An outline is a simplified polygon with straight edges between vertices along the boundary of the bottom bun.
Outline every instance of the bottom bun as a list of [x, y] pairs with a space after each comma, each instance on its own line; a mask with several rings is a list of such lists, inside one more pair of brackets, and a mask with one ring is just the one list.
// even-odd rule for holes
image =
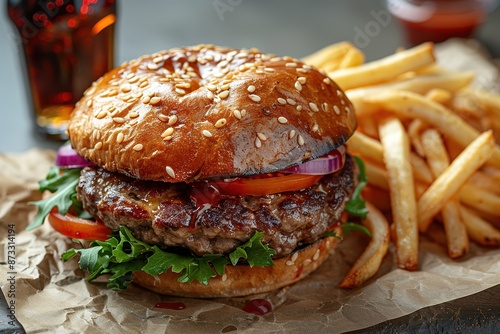
[[[335, 237], [327, 237], [319, 240], [315, 243], [302, 248], [288, 256], [274, 260], [274, 266], [263, 267], [243, 265], [231, 266], [226, 266], [224, 276], [218, 276], [211, 278], [208, 285], [194, 281], [190, 283], [181, 283], [177, 281], [179, 274], [174, 273], [170, 270], [155, 277], [141, 271], [133, 273], [133, 282], [145, 288], [161, 294], [176, 296], [198, 298], [233, 297], [269, 292], [291, 284], [300, 280], [318, 268], [329, 256], [333, 251], [339, 239]], [[340, 235], [341, 231], [340, 227], [334, 231]]]

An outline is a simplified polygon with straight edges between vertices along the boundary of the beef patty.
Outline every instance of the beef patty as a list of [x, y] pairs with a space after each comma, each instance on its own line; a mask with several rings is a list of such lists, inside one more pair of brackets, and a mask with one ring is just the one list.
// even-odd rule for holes
[[355, 187], [355, 175], [357, 171], [351, 157], [346, 154], [346, 162], [342, 170], [325, 176], [309, 188], [300, 191], [279, 193], [260, 197], [246, 196], [229, 196], [220, 194], [205, 182], [201, 182], [194, 186], [183, 183], [170, 183], [140, 180], [107, 171], [98, 167], [87, 167], [82, 170], [77, 191], [85, 209], [115, 231], [122, 225], [128, 227], [136, 238], [150, 244], [163, 244], [167, 246], [180, 246], [189, 248], [197, 255], [213, 253], [227, 254], [252, 237], [255, 231], [265, 232], [262, 241], [276, 251], [276, 257], [286, 256], [299, 246], [315, 242], [330, 226], [338, 221]]

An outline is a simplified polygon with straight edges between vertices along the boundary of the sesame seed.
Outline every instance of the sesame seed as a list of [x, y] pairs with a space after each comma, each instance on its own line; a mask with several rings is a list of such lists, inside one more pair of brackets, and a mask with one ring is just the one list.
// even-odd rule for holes
[[266, 67], [264, 70], [264, 71], [269, 72], [275, 72], [275, 69], [273, 68]]
[[326, 112], [328, 112], [328, 105], [325, 101], [321, 106], [323, 111]]
[[341, 99], [341, 104], [344, 105], [345, 105], [345, 103], [344, 99]]
[[338, 106], [336, 105], [334, 105], [333, 108], [336, 114], [339, 115], [340, 114], [340, 110]]
[[224, 118], [219, 119], [215, 124], [215, 127], [218, 128], [222, 127], [223, 126], [227, 123], [227, 120]]
[[[294, 262], [290, 260], [288, 260], [287, 262], [286, 260], [286, 265], [289, 266], [295, 265], [294, 264]], [[296, 252], [295, 254], [297, 254]]]
[[125, 119], [121, 117], [113, 117], [112, 119], [115, 123], [122, 124], [125, 122]]
[[207, 94], [207, 97], [210, 99], [214, 99], [214, 97], [215, 97], [213, 93], [209, 91]]
[[174, 130], [174, 128], [170, 127], [166, 129], [161, 135], [162, 138], [164, 138], [173, 134]]
[[166, 141], [170, 141], [173, 137], [171, 136], [167, 136], [163, 139]]
[[260, 102], [261, 100], [260, 96], [254, 94], [250, 94], [249, 97], [252, 101], [256, 102]]
[[163, 114], [159, 114], [157, 117], [163, 122], [165, 122], [169, 121], [169, 117]]
[[128, 78], [128, 82], [132, 84], [133, 83], [137, 83], [135, 82], [139, 81], [139, 77], [135, 76], [136, 77], [133, 77], [129, 79]]
[[157, 56], [159, 57], [155, 57], [153, 60], [154, 63], [157, 64], [163, 61], [163, 57], [162, 56]]
[[146, 76], [142, 76], [139, 80], [139, 82], [144, 82], [148, 80], [148, 77]]
[[147, 94], [150, 98], [154, 96], [155, 94], [155, 92], [153, 91], [149, 91], [151, 92], [147, 92], [149, 93]]
[[107, 112], [103, 110], [101, 110], [96, 116], [97, 119], [101, 119], [105, 117], [107, 114]]
[[227, 66], [228, 65], [228, 61], [224, 60], [220, 62], [219, 62], [217, 66], [221, 68], [223, 68]]
[[263, 145], [262, 144], [261, 140], [257, 137], [255, 140], [255, 145], [258, 149], [259, 148]]
[[205, 137], [209, 138], [212, 137], [212, 133], [211, 132], [207, 130], [203, 130], [202, 133]]
[[224, 99], [228, 97], [229, 93], [229, 92], [230, 91], [227, 90], [223, 91], [217, 95], [222, 99]]
[[161, 101], [160, 97], [155, 97], [157, 96], [153, 97], [150, 99], [150, 103], [151, 105], [155, 105], [157, 104]]
[[211, 91], [212, 91], [212, 92], [216, 90], [218, 88], [214, 85], [210, 84], [205, 86], [207, 87], [206, 88]]
[[349, 107], [345, 107], [345, 110], [348, 114], [350, 112], [350, 108]]
[[100, 140], [99, 142], [96, 143], [94, 147], [95, 150], [98, 150], [102, 148], [103, 144]]
[[282, 58], [280, 57], [274, 57], [269, 60], [272, 62], [276, 62], [282, 60]]
[[306, 73], [309, 71], [307, 69], [301, 68], [297, 68], [296, 71], [300, 73]]
[[311, 131], [313, 132], [317, 132], [319, 128], [318, 124], [314, 123], [316, 124], [313, 124]]
[[255, 86], [251, 85], [247, 87], [247, 91], [250, 93], [256, 92], [254, 91], [256, 90]]
[[315, 112], [318, 112], [319, 110], [319, 109], [315, 103], [310, 102], [309, 105], [310, 109]]
[[303, 137], [299, 134], [297, 138], [297, 141], [300, 146], [304, 145], [305, 142], [304, 141]]
[[111, 89], [108, 94], [107, 96], [111, 97], [112, 96], [116, 96], [118, 94], [118, 90], [116, 89]]
[[324, 83], [328, 85], [332, 82], [331, 81], [329, 78], [324, 78], [323, 80], [323, 84]]
[[291, 261], [294, 262], [297, 260], [298, 256], [298, 252], [294, 252], [291, 258]]
[[130, 84], [123, 84], [120, 88], [121, 92], [126, 93], [131, 91], [131, 87]]
[[135, 112], [130, 112], [129, 115], [130, 118], [137, 118], [139, 115], [139, 113]]
[[304, 259], [303, 265], [305, 266], [311, 263], [312, 261], [310, 259], [306, 259], [305, 261]]
[[143, 81], [137, 86], [140, 88], [144, 88], [148, 86], [149, 84], [149, 82], [147, 81]]
[[[296, 80], [298, 80], [298, 83], [299, 81], [302, 85], [306, 83], [306, 77], [300, 77]], [[294, 254], [296, 254], [295, 252]]]
[[288, 104], [292, 105], [296, 105], [296, 101], [290, 98], [287, 98], [286, 100]]
[[320, 250], [318, 248], [313, 256], [313, 261], [315, 261], [319, 259], [320, 254]]
[[302, 105], [297, 105], [296, 108], [297, 111], [301, 111], [303, 109]]
[[241, 113], [241, 116], [242, 118], [245, 117], [246, 113], [247, 113], [246, 109], [242, 109], [240, 113]]
[[258, 131], [257, 136], [258, 138], [263, 141], [267, 140], [267, 138], [263, 133], [259, 132]]
[[224, 274], [222, 277], [222, 281], [225, 282], [227, 279], [227, 274]]
[[91, 99], [89, 99], [86, 104], [88, 108], [92, 107], [93, 103], [93, 100]]
[[277, 99], [278, 103], [283, 105], [287, 103], [287, 101], [283, 98], [279, 98]]
[[169, 176], [173, 178], [175, 178], [175, 173], [172, 167], [168, 166], [166, 166], [166, 171]]
[[223, 90], [224, 92], [224, 90], [228, 90], [230, 87], [230, 85], [229, 84], [225, 84], [220, 87], [222, 91]]
[[170, 115], [172, 116], [168, 117], [168, 125], [173, 125], [177, 122], [178, 118], [176, 115]]
[[148, 69], [151, 70], [156, 70], [160, 67], [157, 64], [153, 63], [149, 63], [147, 66]]
[[133, 150], [137, 151], [141, 151], [143, 149], [143, 145], [141, 144], [135, 144], [137, 145], [133, 146]]
[[192, 85], [188, 82], [185, 82], [177, 84], [174, 86], [177, 88], [190, 88], [191, 86]]
[[180, 88], [176, 88], [175, 91], [177, 93], [181, 95], [183, 95], [187, 92], [185, 90]]
[[294, 85], [295, 88], [299, 91], [303, 90], [302, 89], [302, 86], [300, 82], [298, 81], [296, 81]]
[[278, 118], [278, 122], [282, 124], [286, 124], [288, 122], [287, 118], [286, 118], [282, 116], [281, 116], [279, 117]]
[[129, 73], [124, 77], [127, 79], [131, 79], [135, 77], [135, 73]]
[[124, 138], [124, 137], [123, 133], [119, 132], [121, 133], [118, 133], [116, 141], [118, 142], [116, 143], [120, 143], [123, 142]]
[[238, 110], [234, 110], [233, 112], [234, 116], [238, 119], [241, 119], [242, 117], [241, 112]]
[[289, 135], [288, 133], [288, 138], [291, 139], [295, 136], [295, 130], [290, 130]]
[[285, 66], [288, 67], [293, 67], [293, 68], [297, 67], [297, 64], [292, 62], [288, 63], [286, 63]]

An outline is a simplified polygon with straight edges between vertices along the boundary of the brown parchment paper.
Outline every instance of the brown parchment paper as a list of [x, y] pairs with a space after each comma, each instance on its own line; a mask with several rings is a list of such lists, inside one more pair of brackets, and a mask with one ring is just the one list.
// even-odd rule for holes
[[[463, 297], [500, 284], [500, 250], [482, 248], [472, 244], [470, 254], [461, 260], [450, 260], [438, 236], [434, 241], [422, 238], [420, 244], [420, 271], [408, 272], [396, 268], [392, 245], [377, 275], [361, 288], [341, 291], [337, 286], [367, 242], [362, 236], [351, 235], [342, 242], [332, 257], [314, 273], [293, 286], [265, 295], [228, 299], [190, 299], [162, 296], [132, 285], [124, 292], [106, 290], [104, 282], [88, 283], [74, 260], [63, 264], [59, 255], [72, 245], [68, 239], [53, 232], [47, 224], [34, 231], [23, 231], [34, 215], [34, 209], [25, 203], [40, 198], [37, 181], [45, 176], [54, 160], [54, 152], [34, 149], [21, 154], [0, 154], [0, 263], [6, 262], [7, 226], [15, 223], [16, 235], [16, 316], [28, 333], [143, 333], [225, 333], [229, 332], [256, 333], [342, 332], [364, 328], [411, 313], [421, 308]], [[267, 298], [273, 305], [274, 311], [262, 317], [244, 312], [242, 308], [246, 301], [253, 298]], [[182, 302], [187, 306], [184, 310], [155, 309], [154, 304], [165, 301]], [[10, 270], [6, 265], [0, 265], [0, 286], [6, 296], [10, 286], [6, 280]]]

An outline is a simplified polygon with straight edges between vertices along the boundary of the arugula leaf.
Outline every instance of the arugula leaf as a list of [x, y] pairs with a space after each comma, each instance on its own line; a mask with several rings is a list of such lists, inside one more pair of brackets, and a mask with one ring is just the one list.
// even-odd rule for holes
[[332, 229], [332, 230], [326, 232], [322, 234], [322, 237], [335, 237], [341, 240], [343, 240], [343, 236], [339, 235], [335, 232], [336, 231]]
[[358, 231], [365, 234], [370, 237], [371, 237], [371, 233], [370, 230], [363, 225], [358, 223], [348, 222], [344, 222], [346, 223], [342, 224], [342, 229], [345, 235], [347, 235], [353, 232], [354, 231]]
[[46, 216], [47, 216], [55, 206], [61, 214], [66, 214], [70, 207], [73, 207], [81, 218], [89, 215], [83, 209], [81, 204], [76, 197], [76, 188], [79, 178], [81, 169], [77, 168], [67, 169], [61, 169], [55, 166], [53, 166], [50, 170], [45, 180], [41, 180], [39, 183], [40, 189], [39, 187], [39, 192], [48, 191], [54, 194], [46, 199], [27, 203], [38, 207], [38, 211], [33, 222], [27, 227], [27, 230], [31, 230], [42, 225]]
[[355, 161], [359, 167], [358, 184], [354, 191], [351, 199], [347, 202], [345, 207], [345, 211], [352, 215], [365, 219], [368, 213], [368, 209], [366, 207], [366, 202], [361, 195], [362, 189], [366, 186], [367, 182], [367, 178], [364, 164], [362, 160], [358, 157], [354, 156]]
[[[107, 241], [95, 241], [90, 244], [89, 248], [71, 249], [62, 254], [63, 261], [67, 261], [75, 256], [80, 254], [79, 267], [89, 272], [88, 282], [103, 274], [112, 274], [108, 279], [107, 287], [116, 290], [125, 289], [132, 280], [132, 273], [141, 270], [151, 275], [156, 276], [171, 269], [174, 273], [181, 273], [177, 281], [189, 283], [195, 280], [208, 285], [210, 278], [218, 275], [223, 276], [225, 267], [231, 263], [225, 256], [218, 254], [208, 254], [201, 257], [193, 255], [184, 255], [172, 253], [161, 249], [157, 246], [151, 246], [135, 238], [127, 227], [122, 226], [119, 231], [114, 233]], [[263, 232], [256, 232], [249, 241], [239, 247], [228, 256], [235, 266], [240, 258], [244, 258], [250, 265], [266, 266], [273, 265], [272, 257], [276, 252], [262, 243]]]
[[236, 265], [241, 258], [245, 259], [252, 268], [255, 265], [263, 267], [264, 266], [268, 266], [273, 264], [271, 257], [277, 253], [267, 245], [263, 245], [261, 241], [264, 234], [263, 232], [256, 232], [247, 242], [236, 249], [236, 250], [229, 254], [229, 257], [233, 266]]

